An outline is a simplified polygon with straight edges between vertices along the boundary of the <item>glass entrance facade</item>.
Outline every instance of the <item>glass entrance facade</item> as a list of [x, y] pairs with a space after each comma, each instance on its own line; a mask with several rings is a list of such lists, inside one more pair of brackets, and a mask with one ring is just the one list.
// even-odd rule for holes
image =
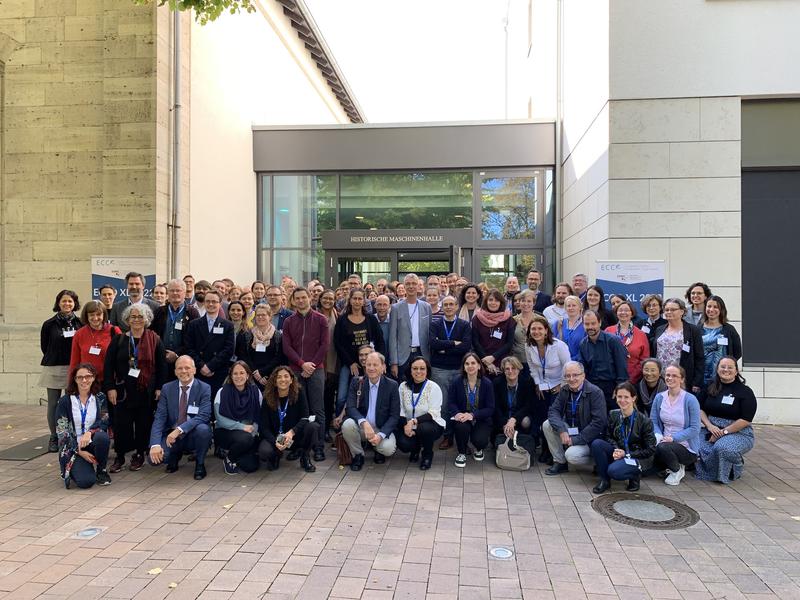
[[[259, 274], [266, 281], [276, 281], [286, 274], [301, 282], [328, 277], [334, 285], [353, 271], [372, 280], [378, 277], [399, 278], [409, 272], [426, 273], [459, 272], [470, 279], [491, 281], [495, 285], [510, 274], [522, 275], [533, 266], [545, 272], [546, 278], [552, 281], [551, 267], [554, 244], [551, 233], [556, 230], [551, 167], [502, 171], [477, 170], [352, 173], [259, 174]], [[322, 247], [323, 232], [379, 233], [384, 230], [412, 233], [421, 230], [438, 232], [437, 241], [411, 248], [390, 239], [384, 248], [367, 250], [357, 241], [336, 247]], [[455, 230], [466, 231], [470, 244], [464, 245], [465, 233], [459, 235], [460, 244], [457, 250], [447, 234]], [[454, 259], [456, 249], [458, 256], [468, 256], [467, 261]]]

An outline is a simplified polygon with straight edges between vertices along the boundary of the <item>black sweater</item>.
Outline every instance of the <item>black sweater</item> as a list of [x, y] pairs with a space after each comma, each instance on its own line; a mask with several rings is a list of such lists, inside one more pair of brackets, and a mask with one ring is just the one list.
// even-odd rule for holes
[[[288, 405], [286, 414], [283, 425], [283, 432], [286, 433], [292, 429], [297, 436], [298, 427], [306, 423], [309, 415], [309, 408], [307, 398], [303, 387], [300, 387], [298, 397], [296, 401]], [[265, 397], [262, 403], [261, 431], [260, 432], [261, 438], [274, 445], [280, 430], [280, 422], [278, 410], [270, 408]], [[286, 399], [278, 399], [280, 407]]]
[[[333, 343], [341, 365], [348, 368], [354, 363], [358, 364], [358, 349], [354, 344], [354, 338], [352, 331], [353, 324], [348, 321], [348, 315], [342, 315], [336, 322], [333, 335]], [[360, 329], [366, 327], [367, 335], [366, 343], [372, 343], [376, 351], [386, 356], [386, 347], [384, 338], [377, 319], [374, 315], [367, 314], [364, 322], [354, 326]]]
[[236, 338], [236, 349], [235, 353], [238, 360], [244, 360], [253, 371], [258, 370], [261, 377], [269, 377], [273, 370], [280, 364], [286, 364], [282, 349], [281, 332], [276, 330], [264, 352], [258, 352], [252, 347], [253, 336], [250, 331], [241, 331]]
[[495, 413], [495, 426], [503, 427], [510, 417], [514, 417], [519, 424], [526, 415], [535, 423], [542, 423], [546, 418], [547, 408], [543, 399], [539, 395], [536, 385], [528, 374], [519, 373], [516, 396], [512, 408], [508, 404], [508, 384], [504, 374], [499, 375], [493, 382]]
[[[683, 320], [683, 336], [684, 344], [688, 344], [689, 351], [682, 351], [679, 363], [686, 373], [686, 388], [690, 391], [694, 388], [702, 388], [703, 381], [705, 361], [702, 337], [701, 331], [698, 327]], [[657, 340], [666, 330], [669, 324], [665, 324], [658, 328], [651, 339], [651, 356], [657, 356]]]
[[67, 319], [61, 319], [56, 315], [43, 322], [40, 335], [40, 341], [43, 357], [40, 363], [43, 366], [61, 366], [70, 364], [71, 353], [73, 337], [64, 337], [64, 330], [72, 329], [74, 333], [83, 326], [77, 315]]

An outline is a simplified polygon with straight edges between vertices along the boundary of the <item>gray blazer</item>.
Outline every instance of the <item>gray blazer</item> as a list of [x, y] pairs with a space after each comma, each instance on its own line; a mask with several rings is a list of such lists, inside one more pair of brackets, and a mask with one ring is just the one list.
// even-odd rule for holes
[[[113, 305], [109, 313], [109, 320], [111, 324], [119, 327], [123, 332], [127, 332], [129, 328], [126, 324], [122, 322], [122, 315], [125, 309], [131, 304], [128, 298], [124, 298]], [[157, 302], [149, 298], [143, 298], [142, 303], [148, 305], [154, 313], [160, 306]]]
[[[409, 315], [408, 306], [404, 299], [392, 306], [391, 312], [389, 340], [388, 345], [392, 365], [403, 365], [409, 358], [411, 351], [411, 324]], [[426, 359], [430, 360], [429, 341], [429, 331], [431, 319], [431, 306], [423, 300], [418, 299], [420, 351]]]

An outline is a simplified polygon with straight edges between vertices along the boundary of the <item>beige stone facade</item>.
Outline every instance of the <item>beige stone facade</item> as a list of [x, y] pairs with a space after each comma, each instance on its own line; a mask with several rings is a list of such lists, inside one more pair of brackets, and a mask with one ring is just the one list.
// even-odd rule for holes
[[[91, 297], [90, 255], [96, 254], [156, 257], [158, 278], [165, 278], [170, 270], [172, 139], [172, 16], [166, 9], [135, 5], [129, 0], [5, 0], [0, 13], [0, 239], [0, 402], [35, 402], [44, 392], [36, 386], [40, 357], [38, 334], [41, 322], [50, 316], [54, 296], [61, 288], [75, 289], [83, 302]], [[189, 77], [184, 78], [182, 134], [188, 137]], [[188, 226], [188, 177], [183, 177], [183, 225]], [[183, 15], [185, 46], [189, 48], [189, 15]], [[188, 257], [188, 231], [183, 230], [183, 256]], [[183, 155], [184, 175], [188, 173], [188, 142]], [[188, 51], [182, 67], [188, 72]]]

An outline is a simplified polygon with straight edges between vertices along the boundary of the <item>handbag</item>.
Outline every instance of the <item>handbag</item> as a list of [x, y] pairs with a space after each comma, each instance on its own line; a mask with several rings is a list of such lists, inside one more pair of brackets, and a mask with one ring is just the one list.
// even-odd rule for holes
[[529, 452], [517, 444], [517, 432], [515, 431], [513, 439], [508, 437], [505, 442], [498, 446], [496, 453], [496, 466], [501, 469], [515, 471], [527, 471], [530, 467], [530, 456]]
[[340, 432], [336, 433], [334, 440], [334, 445], [336, 449], [338, 460], [340, 466], [346, 466], [352, 464], [352, 454], [350, 448], [340, 430]]

